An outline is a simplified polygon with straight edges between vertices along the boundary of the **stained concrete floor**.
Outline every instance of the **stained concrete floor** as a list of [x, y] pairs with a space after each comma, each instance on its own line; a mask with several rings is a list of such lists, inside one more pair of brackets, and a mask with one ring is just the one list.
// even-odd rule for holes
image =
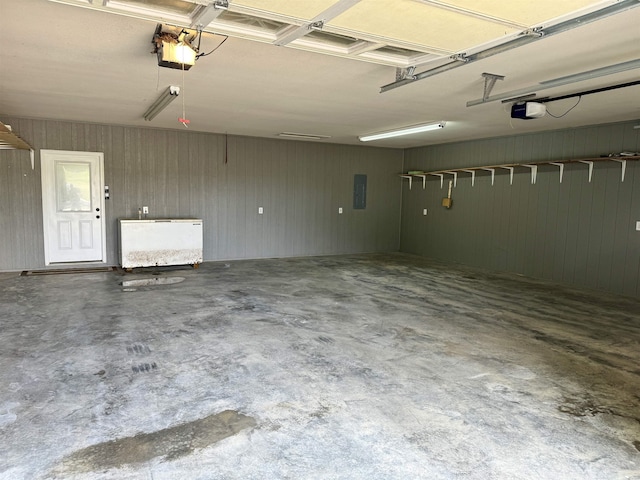
[[549, 285], [520, 277], [447, 266], [405, 254], [370, 255], [204, 263], [198, 271], [181, 268], [145, 269], [124, 275], [118, 272], [20, 277], [13, 273], [0, 274], [0, 479], [485, 479], [640, 479], [640, 300]]

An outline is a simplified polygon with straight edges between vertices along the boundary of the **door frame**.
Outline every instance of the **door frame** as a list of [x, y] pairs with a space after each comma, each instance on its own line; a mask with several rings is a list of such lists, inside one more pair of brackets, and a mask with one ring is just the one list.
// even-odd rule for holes
[[[91, 264], [107, 264], [106, 231], [106, 219], [104, 189], [105, 189], [104, 168], [104, 152], [72, 151], [46, 149], [40, 149], [41, 185], [41, 192], [43, 208], [42, 210], [44, 253], [45, 266], [53, 265], [57, 266]], [[63, 155], [67, 157], [94, 156], [98, 161], [98, 171], [96, 172], [99, 176], [99, 190], [97, 194], [100, 204], [101, 250], [101, 260], [83, 260], [67, 262], [52, 262], [50, 259], [49, 244], [47, 235], [48, 229], [46, 225], [47, 219], [45, 216], [45, 177], [43, 173], [43, 166], [45, 159], [49, 155]]]

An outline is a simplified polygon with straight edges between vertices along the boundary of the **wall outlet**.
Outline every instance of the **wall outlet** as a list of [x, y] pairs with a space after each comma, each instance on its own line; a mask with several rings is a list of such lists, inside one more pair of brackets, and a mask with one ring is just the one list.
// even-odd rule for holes
[[142, 209], [142, 213], [146, 215], [149, 214], [149, 207], [147, 206], [143, 206]]
[[341, 207], [338, 208], [338, 213], [341, 214], [343, 214], [343, 208]]
[[264, 211], [263, 207], [258, 207], [258, 214], [261, 215], [265, 212]]
[[423, 216], [426, 216], [428, 211], [425, 207], [423, 210]]

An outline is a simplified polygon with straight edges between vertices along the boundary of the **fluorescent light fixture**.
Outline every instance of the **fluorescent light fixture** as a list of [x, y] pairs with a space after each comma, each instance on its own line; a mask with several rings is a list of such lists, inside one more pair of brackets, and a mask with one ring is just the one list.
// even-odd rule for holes
[[311, 140], [320, 140], [324, 139], [331, 138], [330, 136], [314, 134], [301, 133], [289, 132], [283, 132], [278, 134], [279, 137], [288, 138], [298, 139]]
[[445, 127], [446, 123], [444, 120], [439, 122], [435, 123], [417, 125], [379, 133], [357, 137], [363, 142], [395, 137], [414, 134], [440, 129]]
[[150, 121], [154, 118], [176, 98], [177, 98], [180, 92], [180, 87], [176, 86], [169, 86], [162, 94], [149, 108], [144, 114], [143, 116], [146, 121]]

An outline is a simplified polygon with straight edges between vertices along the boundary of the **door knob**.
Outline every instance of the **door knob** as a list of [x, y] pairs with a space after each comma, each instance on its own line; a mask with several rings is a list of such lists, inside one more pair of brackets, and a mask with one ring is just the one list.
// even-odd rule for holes
[[100, 210], [99, 206], [97, 209], [96, 207], [96, 212], [99, 212]]
[[100, 216], [98, 215], [96, 215], [96, 219], [100, 219]]

